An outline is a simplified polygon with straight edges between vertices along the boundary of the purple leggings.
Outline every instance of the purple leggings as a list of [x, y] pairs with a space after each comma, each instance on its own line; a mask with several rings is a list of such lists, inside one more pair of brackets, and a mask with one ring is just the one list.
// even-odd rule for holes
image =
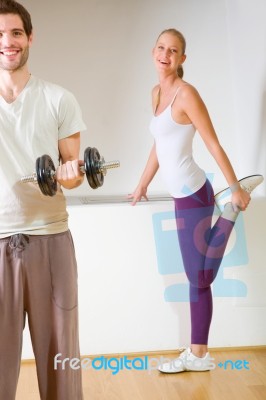
[[191, 322], [191, 344], [207, 344], [210, 325], [212, 317], [212, 294], [210, 285], [214, 280], [218, 272], [226, 247], [229, 237], [235, 223], [220, 216], [215, 224], [212, 227], [212, 219], [214, 208], [214, 196], [212, 187], [208, 179], [201, 189], [187, 197], [174, 199], [178, 238], [183, 261], [186, 274], [190, 283], [190, 300]]

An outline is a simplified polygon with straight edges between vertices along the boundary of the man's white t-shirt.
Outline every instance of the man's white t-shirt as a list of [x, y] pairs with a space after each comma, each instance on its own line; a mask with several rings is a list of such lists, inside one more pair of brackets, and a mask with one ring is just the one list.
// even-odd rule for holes
[[57, 85], [47, 82], [36, 77], [31, 76], [26, 86], [13, 103], [9, 104], [0, 96], [0, 235], [0, 239], [19, 233], [23, 233], [31, 235], [44, 235], [65, 232], [68, 228], [68, 217], [65, 199], [60, 187], [54, 197], [44, 196], [41, 192], [38, 185], [33, 183], [22, 183], [20, 180], [22, 176], [28, 175], [34, 172], [36, 159], [44, 154], [50, 155], [57, 168], [59, 164], [59, 158], [58, 141], [86, 129], [82, 117], [80, 108], [75, 98], [71, 93]]

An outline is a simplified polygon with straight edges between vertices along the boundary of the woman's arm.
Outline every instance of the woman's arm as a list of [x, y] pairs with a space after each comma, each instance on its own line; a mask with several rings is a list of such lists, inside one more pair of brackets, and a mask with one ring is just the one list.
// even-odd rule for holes
[[[155, 143], [154, 143], [149, 156], [144, 170], [137, 187], [132, 194], [128, 194], [128, 199], [132, 199], [132, 205], [134, 205], [144, 197], [148, 201], [147, 194], [147, 189], [149, 185], [159, 168], [159, 165], [156, 152], [156, 147]], [[152, 107], [154, 113], [156, 111], [158, 96], [159, 85], [156, 85], [152, 91]]]
[[152, 180], [156, 173], [159, 167], [158, 161], [156, 153], [156, 150], [155, 143], [152, 148], [145, 168], [138, 185], [134, 192], [133, 193], [128, 195], [128, 199], [132, 199], [132, 205], [134, 205], [144, 197], [147, 201], [148, 200], [147, 195], [146, 196], [148, 186]]
[[224, 176], [232, 190], [232, 203], [243, 211], [247, 206], [251, 196], [241, 188], [236, 176], [234, 170], [228, 157], [221, 145], [219, 141], [210, 118], [206, 106], [195, 88], [189, 85], [185, 85], [180, 91], [180, 100], [179, 104], [182, 108], [197, 130], [202, 138], [207, 148], [216, 161]]

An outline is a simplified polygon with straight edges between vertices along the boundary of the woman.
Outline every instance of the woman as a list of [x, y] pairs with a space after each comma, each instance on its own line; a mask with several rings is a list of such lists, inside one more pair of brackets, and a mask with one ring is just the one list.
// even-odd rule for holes
[[[143, 198], [147, 199], [147, 189], [159, 167], [169, 192], [174, 197], [178, 237], [185, 270], [190, 283], [190, 304], [192, 332], [191, 337], [191, 346], [182, 353], [178, 359], [171, 363], [165, 363], [158, 369], [162, 372], [174, 373], [187, 370], [201, 371], [210, 369], [210, 356], [208, 352], [208, 337], [212, 314], [212, 302], [211, 285], [217, 274], [231, 232], [240, 210], [245, 211], [250, 201], [250, 193], [264, 178], [260, 175], [254, 175], [238, 181], [231, 164], [217, 137], [205, 105], [195, 88], [183, 80], [183, 64], [186, 58], [185, 51], [186, 44], [184, 36], [178, 31], [174, 29], [167, 29], [160, 34], [153, 50], [153, 58], [159, 77], [159, 84], [152, 90], [152, 102], [154, 115], [149, 128], [155, 140], [146, 166], [137, 188], [129, 197], [134, 205]], [[196, 131], [198, 131], [209, 151], [216, 161], [228, 183], [229, 187], [214, 198], [213, 189], [204, 172], [194, 161], [192, 153], [192, 142]], [[221, 215], [213, 227], [211, 225], [215, 199], [221, 211]]]

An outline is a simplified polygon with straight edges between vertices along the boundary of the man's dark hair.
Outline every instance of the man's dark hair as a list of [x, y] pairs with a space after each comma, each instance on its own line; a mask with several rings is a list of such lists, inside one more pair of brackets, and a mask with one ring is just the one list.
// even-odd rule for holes
[[19, 3], [13, 0], [0, 0], [0, 15], [3, 14], [13, 14], [18, 15], [21, 19], [22, 20], [24, 29], [27, 36], [28, 37], [30, 36], [32, 32], [32, 28], [31, 17], [28, 11]]

